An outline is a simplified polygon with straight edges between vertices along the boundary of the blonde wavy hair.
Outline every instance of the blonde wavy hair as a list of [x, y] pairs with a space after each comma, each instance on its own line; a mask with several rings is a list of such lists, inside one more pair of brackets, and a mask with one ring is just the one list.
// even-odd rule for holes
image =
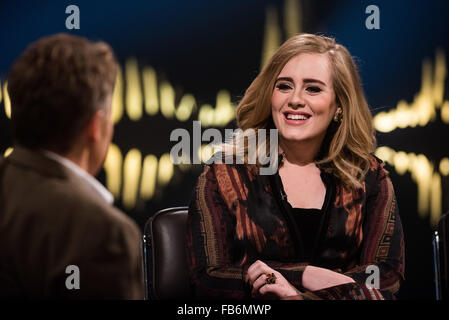
[[[316, 164], [321, 168], [337, 177], [346, 189], [356, 189], [363, 188], [363, 180], [370, 166], [371, 155], [374, 151], [376, 146], [375, 132], [371, 113], [366, 100], [356, 65], [349, 51], [343, 46], [336, 43], [335, 39], [319, 35], [309, 34], [301, 34], [290, 38], [279, 48], [248, 88], [236, 109], [236, 116], [237, 124], [243, 133], [249, 129], [256, 130], [274, 128], [272, 117], [271, 101], [276, 79], [287, 62], [294, 57], [302, 53], [312, 53], [327, 54], [329, 58], [337, 106], [342, 108], [342, 118], [339, 124], [332, 122], [321, 147], [320, 157], [316, 160]], [[246, 153], [245, 158], [248, 159], [247, 146], [244, 146]]]

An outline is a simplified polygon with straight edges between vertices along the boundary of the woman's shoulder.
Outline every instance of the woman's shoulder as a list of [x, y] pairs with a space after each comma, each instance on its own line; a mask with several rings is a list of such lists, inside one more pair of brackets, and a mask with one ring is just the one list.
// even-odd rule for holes
[[204, 165], [203, 171], [202, 175], [207, 179], [212, 179], [217, 180], [218, 183], [225, 181], [229, 181], [235, 183], [244, 183], [248, 178], [251, 180], [257, 177], [257, 168], [254, 166], [246, 164], [237, 164], [231, 163], [231, 164], [219, 161]]
[[368, 172], [366, 173], [365, 180], [365, 184], [367, 188], [368, 189], [374, 186], [378, 186], [381, 181], [386, 181], [390, 179], [390, 175], [389, 171], [385, 168], [385, 162], [373, 154], [371, 154], [370, 159], [370, 164]]
[[217, 197], [218, 196], [230, 206], [242, 199], [246, 199], [248, 192], [252, 187], [254, 182], [259, 183], [254, 181], [250, 172], [250, 168], [246, 165], [242, 164], [213, 163], [205, 165], [197, 184], [197, 193], [204, 194], [208, 194], [212, 197]]
[[372, 153], [369, 158], [370, 164], [368, 172], [374, 174], [380, 178], [381, 178], [385, 177], [389, 175], [389, 173], [385, 168], [385, 162]]

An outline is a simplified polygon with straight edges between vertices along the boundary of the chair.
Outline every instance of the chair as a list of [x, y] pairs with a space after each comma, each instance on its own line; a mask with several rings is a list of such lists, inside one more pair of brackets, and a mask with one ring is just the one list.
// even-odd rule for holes
[[183, 299], [191, 297], [188, 272], [188, 267], [186, 259], [185, 248], [186, 227], [188, 211], [188, 207], [176, 207], [166, 209], [159, 211], [152, 217], [147, 222], [144, 229], [143, 242], [144, 273], [145, 277], [146, 298], [152, 300]]
[[448, 262], [449, 254], [448, 250], [449, 238], [449, 213], [444, 214], [438, 224], [437, 229], [434, 234], [433, 239], [434, 270], [435, 280], [436, 300], [445, 300], [449, 299], [449, 272], [448, 268], [449, 264]]

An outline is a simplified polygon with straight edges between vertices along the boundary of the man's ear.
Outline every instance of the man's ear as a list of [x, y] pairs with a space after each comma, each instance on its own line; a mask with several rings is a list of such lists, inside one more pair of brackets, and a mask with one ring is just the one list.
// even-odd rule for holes
[[105, 110], [97, 110], [93, 115], [89, 121], [87, 125], [87, 137], [89, 142], [96, 142], [100, 140], [103, 132], [103, 126], [105, 114]]

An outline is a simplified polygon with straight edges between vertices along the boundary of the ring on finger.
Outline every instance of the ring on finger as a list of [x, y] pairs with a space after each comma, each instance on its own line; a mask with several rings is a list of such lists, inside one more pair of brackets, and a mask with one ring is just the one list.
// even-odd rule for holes
[[265, 284], [272, 284], [276, 283], [276, 277], [274, 273], [265, 273], [266, 277]]

